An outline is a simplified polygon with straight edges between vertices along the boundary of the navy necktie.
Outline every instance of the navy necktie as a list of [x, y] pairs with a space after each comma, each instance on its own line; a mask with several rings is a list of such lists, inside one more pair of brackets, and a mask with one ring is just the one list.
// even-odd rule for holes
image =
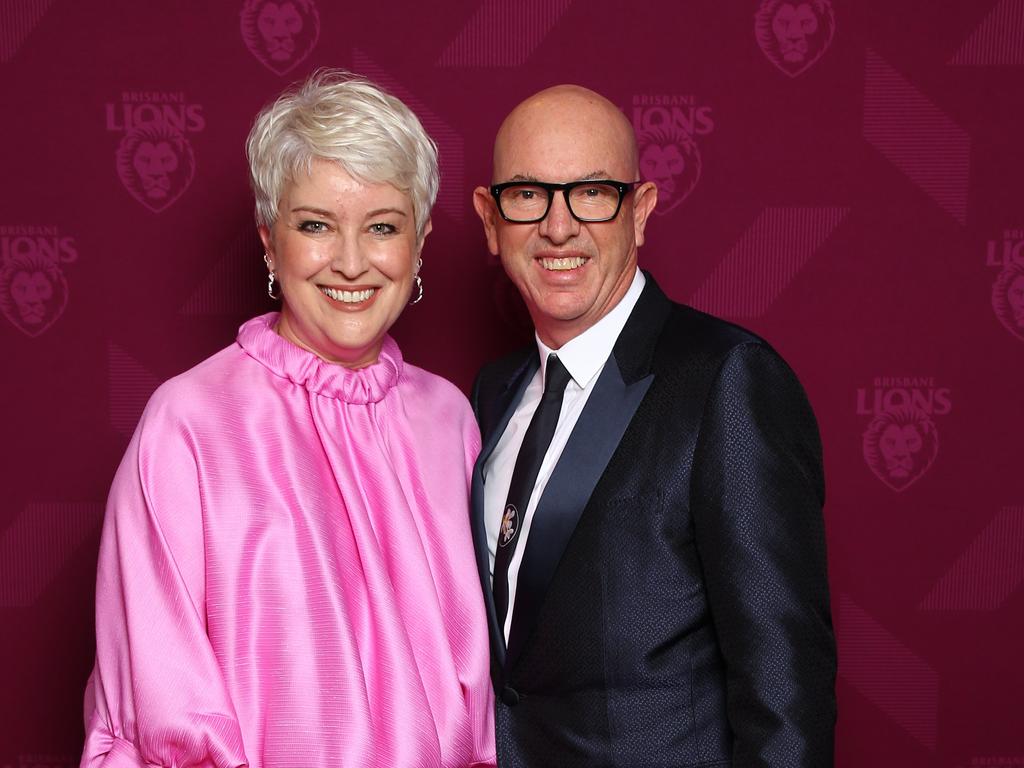
[[498, 537], [493, 576], [493, 590], [499, 625], [504, 626], [509, 607], [509, 594], [508, 573], [509, 565], [518, 543], [525, 516], [541, 466], [557, 425], [563, 399], [564, 390], [571, 376], [555, 354], [550, 354], [547, 361], [544, 392], [525, 434], [514, 468]]

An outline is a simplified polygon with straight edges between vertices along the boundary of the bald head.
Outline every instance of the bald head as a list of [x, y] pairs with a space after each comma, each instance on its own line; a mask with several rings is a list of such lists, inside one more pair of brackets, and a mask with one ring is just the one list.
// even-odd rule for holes
[[[540, 155], [535, 159], [549, 169], [555, 161], [567, 162], [572, 156], [604, 166], [582, 170], [575, 176], [559, 179], [543, 178], [548, 181], [570, 181], [585, 178], [600, 171], [605, 171], [604, 177], [632, 181], [638, 177], [638, 151], [633, 127], [618, 107], [600, 94], [578, 85], [564, 84], [545, 89], [526, 99], [513, 109], [499, 129], [494, 145], [494, 181], [503, 181], [519, 175], [531, 176], [528, 169], [511, 167], [521, 158], [527, 145]], [[585, 147], [592, 150], [591, 157], [581, 157], [579, 150]]]

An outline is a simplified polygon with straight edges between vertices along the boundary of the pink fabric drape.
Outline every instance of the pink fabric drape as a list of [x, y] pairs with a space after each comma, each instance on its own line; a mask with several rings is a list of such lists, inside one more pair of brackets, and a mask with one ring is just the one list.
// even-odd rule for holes
[[148, 405], [112, 486], [104, 527], [97, 582], [97, 659], [86, 700], [88, 733], [82, 766], [462, 766], [493, 763], [494, 750], [487, 636], [468, 523], [469, 477], [480, 439], [466, 399], [452, 384], [404, 362], [395, 342], [387, 338], [378, 364], [355, 372], [326, 362], [278, 337], [272, 313], [243, 324], [236, 343], [158, 389]]

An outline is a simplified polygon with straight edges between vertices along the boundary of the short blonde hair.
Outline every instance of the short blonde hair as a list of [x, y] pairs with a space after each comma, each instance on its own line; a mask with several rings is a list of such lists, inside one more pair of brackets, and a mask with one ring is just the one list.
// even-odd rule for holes
[[314, 158], [336, 162], [351, 176], [370, 183], [386, 182], [409, 195], [413, 204], [417, 237], [422, 238], [438, 191], [439, 176], [436, 144], [426, 133], [416, 115], [402, 102], [367, 80], [341, 69], [319, 69], [300, 85], [291, 87], [258, 114], [247, 140], [246, 148], [250, 169], [250, 179], [255, 198], [257, 224], [271, 228], [277, 220], [279, 202], [285, 186], [301, 171], [310, 173]]

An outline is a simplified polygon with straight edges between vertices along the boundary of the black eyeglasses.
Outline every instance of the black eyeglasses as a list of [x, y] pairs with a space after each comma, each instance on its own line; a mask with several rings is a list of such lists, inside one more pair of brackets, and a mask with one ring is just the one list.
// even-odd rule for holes
[[532, 181], [525, 182], [517, 181], [495, 184], [489, 188], [502, 218], [511, 223], [534, 223], [542, 221], [548, 214], [554, 193], [558, 191], [562, 192], [570, 214], [578, 221], [590, 223], [611, 221], [619, 214], [624, 196], [641, 182], [623, 182], [614, 180], [600, 179], [560, 183]]

